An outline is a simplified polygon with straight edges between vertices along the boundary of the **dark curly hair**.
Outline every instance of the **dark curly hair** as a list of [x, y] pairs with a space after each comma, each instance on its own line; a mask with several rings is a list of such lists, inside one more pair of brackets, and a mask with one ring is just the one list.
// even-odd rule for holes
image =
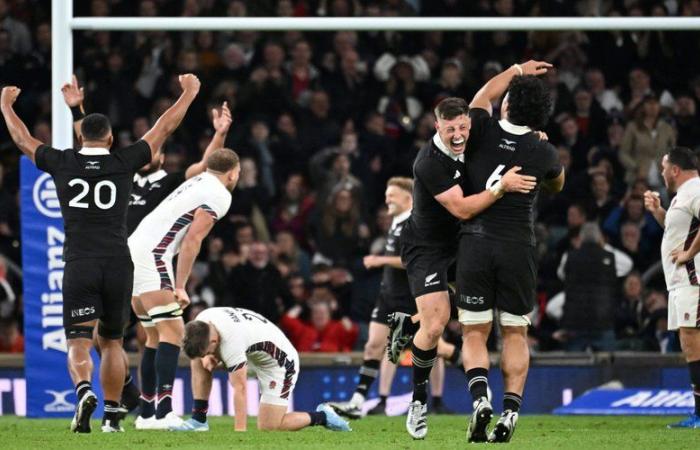
[[546, 84], [542, 79], [532, 75], [515, 76], [511, 81], [508, 88], [508, 121], [516, 125], [523, 125], [535, 130], [540, 130], [547, 124], [552, 105], [552, 101], [549, 89]]

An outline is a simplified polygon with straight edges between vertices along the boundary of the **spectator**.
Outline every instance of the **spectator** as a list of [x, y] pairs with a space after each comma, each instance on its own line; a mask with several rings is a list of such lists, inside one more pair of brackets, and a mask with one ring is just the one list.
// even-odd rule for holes
[[255, 229], [258, 238], [265, 241], [269, 240], [269, 233], [265, 218], [268, 213], [269, 201], [270, 196], [265, 187], [258, 183], [258, 172], [256, 164], [254, 160], [250, 158], [242, 158], [240, 163], [241, 169], [238, 184], [232, 195], [232, 201], [229, 215], [245, 220], [250, 221]]
[[612, 89], [608, 89], [606, 85], [606, 81], [604, 73], [598, 68], [590, 68], [586, 71], [585, 78], [585, 84], [591, 92], [598, 103], [607, 114], [611, 113], [614, 111], [622, 112], [624, 107], [616, 92]]
[[615, 255], [603, 248], [602, 236], [597, 224], [587, 223], [581, 229], [580, 247], [570, 252], [564, 265], [566, 298], [561, 323], [562, 331], [559, 335], [564, 337], [566, 351], [583, 351], [590, 349], [597, 351], [612, 351], [615, 347], [614, 322], [615, 298], [617, 287], [615, 265]]
[[700, 144], [700, 119], [697, 114], [696, 105], [696, 101], [690, 95], [684, 94], [677, 97], [674, 117], [678, 131], [678, 145], [697, 149]]
[[24, 353], [24, 339], [19, 330], [18, 322], [14, 319], [10, 318], [11, 319], [0, 319], [0, 353]]
[[315, 200], [308, 194], [304, 179], [302, 175], [298, 173], [291, 173], [287, 179], [285, 184], [283, 196], [277, 206], [272, 221], [272, 230], [276, 233], [283, 231], [287, 231], [291, 232], [297, 242], [304, 248], [308, 249], [309, 245], [306, 233], [309, 217], [315, 205]]
[[603, 224], [603, 229], [613, 245], [620, 246], [621, 240], [621, 228], [623, 223], [627, 222], [634, 223], [640, 230], [642, 237], [642, 251], [658, 255], [660, 242], [663, 230], [650, 213], [644, 210], [643, 199], [640, 195], [635, 194], [629, 196], [624, 202], [622, 206], [616, 207], [610, 214]]
[[327, 203], [317, 216], [313, 224], [315, 246], [317, 254], [314, 259], [328, 260], [331, 264], [350, 269], [357, 265], [366, 248], [370, 235], [368, 227], [363, 221], [358, 203], [353, 195], [352, 191], [341, 185], [329, 196]]
[[610, 190], [610, 183], [607, 176], [602, 173], [596, 173], [591, 176], [591, 183], [590, 187], [593, 200], [593, 213], [590, 217], [602, 224], [616, 206], [616, 202], [612, 198]]
[[309, 255], [303, 250], [299, 246], [291, 232], [287, 231], [280, 231], [275, 237], [275, 243], [273, 247], [273, 254], [276, 259], [285, 258], [290, 264], [291, 271], [300, 275], [306, 280], [310, 279], [311, 273], [311, 261]]
[[14, 317], [18, 311], [17, 310], [16, 296], [12, 286], [7, 279], [7, 264], [4, 257], [0, 254], [0, 319], [10, 319]]
[[669, 124], [660, 119], [660, 106], [657, 98], [651, 94], [640, 100], [633, 112], [633, 120], [627, 124], [621, 145], [619, 157], [627, 172], [625, 178], [626, 182], [631, 183], [638, 178], [643, 178], [648, 180], [651, 186], [662, 186], [658, 165], [658, 161], [663, 152], [675, 145], [675, 133]]
[[230, 273], [228, 287], [231, 291], [233, 304], [220, 304], [216, 306], [235, 306], [245, 308], [259, 313], [276, 323], [279, 321], [281, 314], [284, 310], [285, 284], [279, 272], [271, 262], [269, 249], [264, 243], [257, 241], [250, 246], [250, 252], [246, 262], [234, 268]]
[[280, 324], [282, 328], [289, 336], [296, 349], [302, 352], [347, 352], [351, 350], [358, 335], [358, 327], [347, 318], [340, 321], [332, 320], [330, 306], [327, 301], [311, 299], [310, 304], [310, 318], [309, 322], [300, 320], [301, 307], [295, 306], [283, 316]]

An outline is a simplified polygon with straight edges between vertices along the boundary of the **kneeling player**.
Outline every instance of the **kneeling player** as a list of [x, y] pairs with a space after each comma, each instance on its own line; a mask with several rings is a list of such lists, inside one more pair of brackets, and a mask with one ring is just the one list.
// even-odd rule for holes
[[205, 310], [185, 327], [184, 351], [191, 360], [192, 386], [194, 401], [192, 418], [169, 429], [177, 431], [209, 431], [206, 416], [212, 381], [212, 371], [219, 361], [223, 362], [229, 372], [229, 381], [234, 390], [235, 431], [247, 431], [247, 365], [251, 366], [254, 370], [262, 392], [257, 423], [258, 429], [267, 430], [295, 431], [310, 426], [321, 425], [335, 431], [351, 431], [348, 423], [342, 419], [328, 406], [320, 405], [315, 412], [287, 412], [289, 398], [298, 377], [299, 361], [297, 351], [279, 328], [261, 315], [242, 308], [217, 307]]

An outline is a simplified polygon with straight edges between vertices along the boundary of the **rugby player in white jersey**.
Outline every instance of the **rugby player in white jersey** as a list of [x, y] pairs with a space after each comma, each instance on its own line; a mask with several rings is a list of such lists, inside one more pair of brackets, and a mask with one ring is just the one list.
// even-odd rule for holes
[[664, 228], [664, 233], [661, 248], [662, 263], [668, 292], [668, 330], [679, 330], [682, 350], [688, 365], [694, 395], [695, 407], [694, 412], [685, 420], [669, 425], [669, 428], [700, 428], [700, 287], [696, 271], [700, 261], [700, 234], [698, 230], [700, 226], [700, 179], [698, 175], [698, 158], [692, 150], [684, 147], [674, 147], [662, 159], [662, 174], [668, 191], [676, 194], [667, 211], [662, 207], [658, 193], [649, 191], [645, 192], [645, 206]]
[[[152, 322], [158, 333], [158, 344], [155, 363], [157, 386], [157, 403], [155, 416], [146, 418], [139, 416], [135, 423], [136, 429], [166, 429], [170, 426], [182, 424], [182, 420], [172, 411], [171, 396], [184, 329], [182, 311], [190, 302], [185, 287], [195, 259], [200, 250], [202, 241], [210, 231], [216, 221], [227, 213], [231, 202], [231, 192], [237, 183], [240, 172], [239, 157], [230, 149], [222, 148], [212, 152], [206, 161], [207, 171], [190, 179], [181, 185], [144, 218], [128, 240], [134, 266], [134, 281], [132, 305], [137, 316]], [[177, 272], [173, 268], [173, 258], [178, 255]]]
[[192, 390], [194, 399], [192, 418], [170, 429], [176, 431], [209, 431], [206, 415], [212, 382], [212, 370], [222, 361], [229, 373], [229, 381], [234, 390], [235, 431], [247, 431], [247, 377], [248, 367], [253, 369], [259, 382], [261, 394], [257, 425], [260, 430], [296, 431], [309, 426], [323, 426], [334, 431], [351, 431], [347, 422], [340, 418], [328, 405], [319, 405], [316, 412], [288, 412], [288, 403], [299, 373], [299, 358], [296, 350], [282, 331], [265, 317], [244, 308], [217, 307], [204, 310], [186, 326], [183, 349], [191, 361]]

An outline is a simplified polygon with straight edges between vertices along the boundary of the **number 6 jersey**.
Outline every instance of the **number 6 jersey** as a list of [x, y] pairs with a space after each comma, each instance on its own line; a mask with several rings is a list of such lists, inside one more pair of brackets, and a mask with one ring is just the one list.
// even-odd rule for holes
[[112, 152], [104, 148], [82, 148], [79, 152], [73, 149], [57, 150], [45, 145], [39, 146], [35, 154], [35, 163], [38, 168], [52, 175], [60, 204], [65, 230], [64, 261], [80, 258], [98, 257], [128, 256], [126, 217], [134, 173], [151, 160], [151, 151], [147, 142], [141, 140], [132, 145]]
[[477, 235], [504, 241], [535, 245], [534, 226], [534, 204], [541, 181], [558, 177], [561, 172], [557, 151], [549, 142], [543, 141], [527, 127], [514, 125], [506, 120], [498, 120], [490, 116], [485, 109], [474, 108], [469, 111], [472, 124], [465, 154], [466, 176], [463, 186], [465, 196], [476, 194], [490, 187], [501, 179], [504, 174], [514, 166], [523, 167], [519, 174], [537, 177], [538, 186], [528, 194], [508, 193], [494, 204], [469, 221], [462, 222], [461, 233]]

